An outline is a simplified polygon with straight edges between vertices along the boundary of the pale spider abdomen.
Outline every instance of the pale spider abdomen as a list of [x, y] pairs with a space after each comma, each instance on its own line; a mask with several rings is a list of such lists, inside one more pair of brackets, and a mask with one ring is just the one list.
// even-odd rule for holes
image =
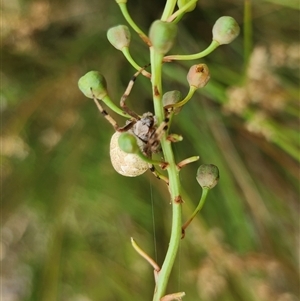
[[134, 177], [138, 176], [142, 174], [149, 168], [148, 164], [137, 155], [133, 154], [126, 153], [119, 148], [118, 139], [121, 134], [120, 132], [115, 132], [111, 138], [110, 145], [110, 156], [111, 162], [115, 170], [120, 174], [124, 176], [130, 177]]

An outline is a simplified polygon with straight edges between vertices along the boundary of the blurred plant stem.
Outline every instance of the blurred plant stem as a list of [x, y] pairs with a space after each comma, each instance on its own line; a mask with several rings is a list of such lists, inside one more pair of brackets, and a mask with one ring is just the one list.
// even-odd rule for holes
[[[84, 149], [78, 140], [78, 126], [72, 129], [71, 137], [65, 147], [66, 152], [67, 150], [67, 156], [58, 171], [62, 176], [56, 189], [53, 193], [52, 199], [52, 203], [49, 204], [49, 219], [53, 222], [49, 225], [48, 234], [48, 244], [47, 253], [45, 254], [46, 258], [44, 262], [42, 275], [40, 282], [38, 296], [38, 301], [54, 301], [58, 299], [59, 293], [59, 285], [62, 276], [61, 272], [62, 264], [62, 245], [63, 245], [65, 229], [71, 207], [71, 202], [74, 186], [77, 180], [80, 162]], [[77, 144], [77, 148], [73, 146]]]
[[253, 43], [252, 22], [252, 0], [244, 0], [244, 51], [244, 76], [246, 76], [246, 71], [247, 73], [250, 58], [253, 47]]

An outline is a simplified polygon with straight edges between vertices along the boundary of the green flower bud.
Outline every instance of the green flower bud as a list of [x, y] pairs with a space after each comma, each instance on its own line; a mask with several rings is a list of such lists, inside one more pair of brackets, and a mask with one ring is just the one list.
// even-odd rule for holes
[[138, 146], [136, 137], [133, 135], [127, 132], [123, 132], [118, 139], [118, 142], [120, 149], [126, 153], [135, 154], [139, 152], [140, 152], [139, 146]]
[[235, 19], [229, 16], [223, 16], [218, 19], [214, 25], [212, 30], [213, 36], [213, 40], [217, 42], [221, 45], [224, 44], [228, 44], [232, 42], [239, 34], [240, 30], [239, 26], [235, 20]]
[[196, 89], [204, 87], [206, 85], [210, 78], [210, 73], [208, 68], [206, 64], [197, 64], [199, 65], [194, 65], [190, 68], [188, 73], [187, 76], [187, 80], [190, 86], [194, 86]]
[[80, 78], [78, 82], [78, 86], [81, 91], [85, 96], [89, 98], [93, 98], [94, 93], [95, 97], [99, 99], [103, 99], [107, 94], [107, 86], [105, 78], [97, 71], [90, 71]]
[[[189, 2], [191, 1], [189, 0], [177, 0], [177, 4], [179, 8], [179, 9]], [[186, 12], [189, 12], [194, 10], [197, 4], [197, 2], [195, 2], [192, 6], [187, 9]]]
[[178, 102], [181, 98], [181, 92], [176, 90], [172, 90], [174, 91], [169, 91], [164, 94], [162, 99], [163, 103], [163, 106], [170, 105], [172, 105]]
[[218, 183], [219, 177], [219, 170], [217, 166], [210, 164], [202, 164], [198, 169], [196, 178], [201, 187], [204, 188], [212, 189]]
[[177, 32], [177, 25], [173, 23], [169, 22], [165, 22], [160, 20], [155, 20], [152, 24], [150, 28], [149, 35], [150, 40], [155, 50], [159, 53], [164, 55], [165, 54], [170, 50], [173, 45]]
[[129, 47], [131, 36], [130, 32], [127, 26], [123, 25], [119, 25], [109, 29], [107, 32], [107, 37], [109, 41], [116, 49], [121, 50], [125, 47]]

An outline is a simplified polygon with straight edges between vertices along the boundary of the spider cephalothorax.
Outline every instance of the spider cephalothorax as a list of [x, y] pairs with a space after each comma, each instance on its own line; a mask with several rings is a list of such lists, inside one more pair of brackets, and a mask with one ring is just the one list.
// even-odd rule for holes
[[152, 113], [148, 112], [142, 115], [140, 119], [136, 121], [132, 128], [132, 130], [133, 134], [137, 136], [140, 140], [146, 143], [148, 142], [155, 131], [156, 118], [154, 117]]
[[155, 115], [154, 117], [152, 113], [148, 112], [142, 115], [141, 118], [135, 121], [131, 129], [127, 130], [137, 137], [138, 144], [141, 150], [145, 155], [150, 156], [151, 156], [151, 153], [156, 152], [155, 146], [152, 145], [153, 141], [156, 137], [156, 120]]

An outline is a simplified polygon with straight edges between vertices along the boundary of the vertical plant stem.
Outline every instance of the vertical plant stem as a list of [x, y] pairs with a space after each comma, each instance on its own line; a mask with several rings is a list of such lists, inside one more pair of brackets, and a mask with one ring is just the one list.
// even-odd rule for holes
[[162, 21], [166, 21], [168, 18], [173, 12], [176, 4], [176, 0], [167, 0], [163, 13], [161, 19]]
[[[153, 301], [159, 301], [165, 294], [171, 271], [174, 264], [180, 241], [181, 235], [181, 202], [179, 174], [175, 161], [170, 141], [167, 141], [167, 133], [165, 133], [161, 141], [161, 144], [165, 160], [168, 164], [169, 187], [172, 205], [172, 218], [171, 235], [169, 245], [166, 256], [158, 276], [155, 290], [153, 298]], [[157, 53], [151, 46], [150, 51], [151, 61], [152, 87], [154, 106], [155, 113], [159, 124], [164, 120], [164, 112], [162, 100], [162, 81], [161, 77], [162, 69], [162, 63], [163, 55]]]
[[121, 11], [124, 17], [128, 23], [140, 37], [148, 46], [151, 46], [151, 44], [148, 37], [147, 36], [136, 24], [133, 20], [128, 12], [126, 3], [118, 3]]
[[253, 39], [252, 30], [252, 11], [251, 0], [245, 0], [244, 3], [244, 69], [245, 75], [247, 70], [250, 57], [252, 50]]

